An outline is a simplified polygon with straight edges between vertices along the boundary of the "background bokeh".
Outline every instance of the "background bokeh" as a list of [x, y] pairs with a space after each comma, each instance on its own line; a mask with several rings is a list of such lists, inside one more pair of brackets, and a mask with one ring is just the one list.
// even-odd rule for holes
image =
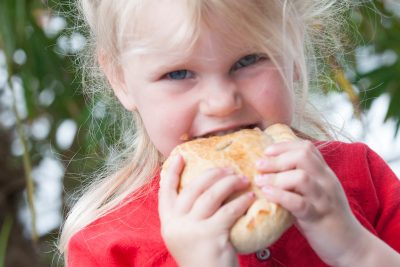
[[[103, 126], [107, 110], [101, 105], [91, 107], [85, 104], [85, 100], [80, 90], [81, 80], [74, 55], [83, 49], [86, 43], [85, 34], [77, 27], [70, 1], [54, 0], [47, 1], [33, 0], [0, 0], [0, 267], [63, 266], [55, 247], [59, 228], [68, 209], [75, 189], [85, 182], [86, 175], [100, 166], [104, 158], [102, 151], [105, 143], [112, 141]], [[348, 12], [349, 25], [346, 43], [348, 51], [344, 58], [332, 56], [329, 60], [330, 79], [324, 84], [323, 95], [314, 95], [322, 110], [326, 111], [327, 118], [357, 141], [366, 142], [388, 162], [399, 176], [400, 172], [400, 78], [400, 0], [373, 0]], [[96, 132], [87, 130], [94, 124], [99, 127]]]

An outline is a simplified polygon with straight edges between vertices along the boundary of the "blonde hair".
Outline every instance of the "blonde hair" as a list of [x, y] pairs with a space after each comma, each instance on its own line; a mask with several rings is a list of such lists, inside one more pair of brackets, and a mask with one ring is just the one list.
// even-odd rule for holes
[[[59, 244], [60, 252], [66, 254], [69, 240], [75, 233], [95, 220], [108, 213], [141, 186], [151, 181], [163, 159], [151, 142], [137, 113], [124, 110], [116, 98], [98, 64], [97, 57], [100, 50], [105, 52], [112, 63], [113, 71], [117, 72], [125, 53], [147, 53], [160, 48], [151, 40], [146, 40], [127, 35], [128, 29], [130, 33], [135, 32], [135, 26], [139, 24], [143, 8], [150, 3], [155, 3], [160, 0], [77, 0], [77, 6], [81, 17], [88, 30], [88, 43], [86, 53], [81, 57], [82, 71], [84, 75], [84, 88], [94, 102], [101, 100], [108, 105], [114, 116], [118, 130], [121, 134], [120, 139], [110, 150], [110, 156], [104, 169], [96, 173], [94, 180], [83, 192], [82, 196], [74, 206], [68, 216], [63, 228]], [[176, 44], [186, 42], [192, 46], [199, 34], [200, 23], [212, 24], [214, 19], [222, 20], [232, 26], [230, 30], [243, 36], [243, 40], [251, 40], [253, 45], [266, 51], [280, 68], [288, 86], [294, 89], [298, 98], [297, 115], [293, 125], [299, 130], [312, 135], [325, 134], [329, 132], [319, 119], [307, 114], [307, 93], [313, 85], [318, 85], [320, 65], [324, 58], [340, 51], [340, 32], [343, 13], [348, 10], [351, 0], [185, 0], [181, 0], [188, 12], [188, 18], [163, 47], [172, 47]], [[299, 83], [293, 80], [297, 74]]]

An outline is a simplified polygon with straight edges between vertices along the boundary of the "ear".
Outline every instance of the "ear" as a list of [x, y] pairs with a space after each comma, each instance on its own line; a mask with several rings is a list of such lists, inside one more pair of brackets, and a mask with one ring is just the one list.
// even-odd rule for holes
[[121, 103], [127, 110], [131, 111], [135, 111], [136, 107], [135, 102], [132, 95], [130, 94], [126, 84], [123, 70], [120, 65], [116, 66], [110, 56], [106, 54], [105, 50], [100, 50], [97, 52], [98, 62], [100, 67], [106, 76], [108, 81], [113, 89], [114, 93]]

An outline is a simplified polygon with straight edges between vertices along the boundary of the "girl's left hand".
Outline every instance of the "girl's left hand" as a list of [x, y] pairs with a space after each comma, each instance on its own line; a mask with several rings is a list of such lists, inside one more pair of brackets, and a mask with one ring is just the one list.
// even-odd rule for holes
[[292, 213], [296, 218], [295, 223], [300, 232], [305, 236], [311, 246], [323, 261], [331, 265], [335, 265], [346, 260], [354, 251], [358, 247], [355, 243], [363, 232], [361, 225], [354, 216], [350, 208], [343, 189], [336, 175], [329, 167], [316, 147], [309, 141], [292, 141], [272, 145], [266, 149], [264, 157], [257, 162], [257, 168], [260, 173], [255, 179], [255, 183], [260, 186], [268, 199], [281, 205]]

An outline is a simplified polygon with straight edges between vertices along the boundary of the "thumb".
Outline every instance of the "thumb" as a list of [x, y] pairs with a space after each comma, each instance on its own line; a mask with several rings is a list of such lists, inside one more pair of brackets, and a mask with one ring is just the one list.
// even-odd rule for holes
[[178, 194], [178, 186], [181, 174], [184, 166], [184, 162], [182, 156], [177, 154], [168, 159], [163, 168], [160, 174], [160, 186], [158, 200], [158, 207], [161, 220], [166, 219], [175, 205]]

